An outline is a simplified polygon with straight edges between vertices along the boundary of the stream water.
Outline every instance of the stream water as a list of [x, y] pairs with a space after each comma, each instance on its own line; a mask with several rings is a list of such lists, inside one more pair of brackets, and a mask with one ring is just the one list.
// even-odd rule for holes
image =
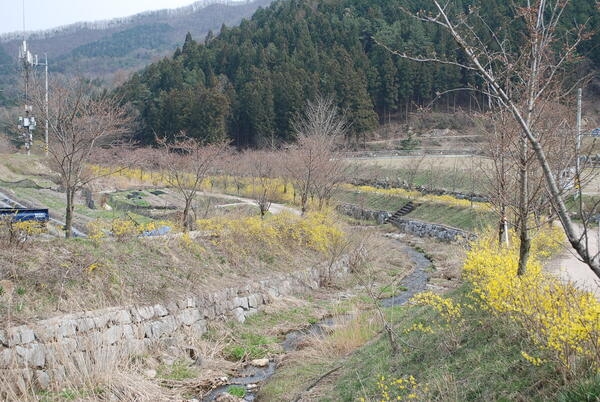
[[[401, 249], [413, 263], [414, 270], [401, 281], [401, 285], [405, 290], [395, 296], [379, 301], [383, 307], [390, 307], [404, 304], [414, 295], [425, 290], [428, 279], [427, 268], [431, 267], [431, 261], [425, 257], [422, 253], [407, 245], [399, 243]], [[255, 401], [258, 384], [264, 382], [275, 373], [276, 367], [275, 362], [269, 362], [268, 366], [260, 368], [249, 365], [242, 369], [237, 376], [229, 379], [228, 384], [215, 389], [201, 400], [205, 402], [209, 402], [215, 400], [232, 386], [243, 386], [247, 390], [243, 401]], [[331, 332], [332, 328], [346, 320], [352, 320], [351, 314], [346, 316], [328, 317], [304, 329], [289, 332], [281, 344], [285, 352], [289, 352], [297, 349], [305, 340], [316, 337], [325, 337]]]

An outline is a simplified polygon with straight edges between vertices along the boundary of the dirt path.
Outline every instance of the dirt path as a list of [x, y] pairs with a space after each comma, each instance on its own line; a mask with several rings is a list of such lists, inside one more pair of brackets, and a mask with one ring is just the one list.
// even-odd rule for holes
[[[258, 206], [255, 200], [233, 195], [219, 193], [203, 192], [198, 194], [206, 196], [217, 196], [221, 198], [230, 199], [238, 202], [234, 202], [230, 204], [223, 204], [219, 207], [224, 207], [234, 205], [244, 205], [242, 204]], [[271, 203], [270, 207], [269, 212], [276, 214], [286, 211], [298, 215], [302, 214], [298, 209], [281, 204], [275, 203]]]
[[[600, 280], [585, 263], [581, 262], [575, 252], [569, 247], [557, 258], [547, 265], [548, 272], [555, 274], [566, 281], [572, 282], [579, 288], [591, 292], [600, 300]], [[594, 252], [598, 252], [599, 248], [599, 239], [597, 230], [589, 230], [590, 238], [590, 249]]]

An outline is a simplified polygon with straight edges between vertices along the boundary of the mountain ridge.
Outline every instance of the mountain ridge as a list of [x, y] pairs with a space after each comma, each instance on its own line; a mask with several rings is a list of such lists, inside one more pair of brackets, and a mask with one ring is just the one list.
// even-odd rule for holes
[[[158, 59], [171, 54], [182, 45], [188, 31], [196, 38], [204, 38], [208, 32], [220, 29], [222, 25], [230, 26], [237, 25], [242, 19], [251, 17], [258, 8], [269, 5], [272, 0], [237, 1], [227, 0], [202, 0], [181, 8], [149, 11], [126, 17], [102, 21], [77, 23], [51, 29], [27, 33], [28, 48], [35, 54], [42, 56], [47, 53], [50, 73], [75, 74], [104, 79], [110, 83], [113, 75], [121, 71], [128, 73], [137, 70]], [[17, 59], [18, 51], [23, 39], [23, 33], [8, 33], [0, 36], [0, 86], [4, 91], [4, 97], [9, 99], [18, 97]]]
[[155, 10], [149, 10], [123, 17], [117, 17], [108, 19], [89, 21], [79, 21], [72, 23], [53, 27], [45, 29], [25, 31], [16, 31], [0, 34], [0, 43], [15, 40], [22, 40], [24, 36], [28, 39], [40, 40], [58, 34], [75, 31], [82, 29], [99, 30], [109, 29], [123, 25], [129, 24], [148, 17], [171, 17], [190, 14], [214, 4], [221, 4], [229, 6], [251, 3], [251, 0], [201, 0], [186, 6], [175, 8], [167, 8]]

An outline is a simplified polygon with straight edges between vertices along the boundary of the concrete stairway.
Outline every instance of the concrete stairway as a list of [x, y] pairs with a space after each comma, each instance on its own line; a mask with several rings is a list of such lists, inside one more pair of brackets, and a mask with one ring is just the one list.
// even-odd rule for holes
[[383, 223], [393, 223], [391, 224], [397, 223], [399, 219], [403, 216], [404, 216], [413, 211], [417, 206], [416, 204], [415, 204], [411, 201], [410, 201], [407, 203], [394, 213], [393, 215], [386, 219], [387, 220]]

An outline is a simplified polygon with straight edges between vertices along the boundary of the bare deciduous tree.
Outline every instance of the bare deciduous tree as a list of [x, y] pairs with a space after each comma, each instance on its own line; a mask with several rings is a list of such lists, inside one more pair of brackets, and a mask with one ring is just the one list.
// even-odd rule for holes
[[289, 152], [286, 167], [287, 173], [294, 185], [295, 192], [300, 198], [302, 214], [306, 213], [309, 197], [317, 197], [320, 209], [326, 204], [343, 180], [348, 168], [336, 148], [340, 138], [344, 138], [347, 128], [346, 120], [338, 112], [336, 107], [331, 99], [318, 98], [315, 102], [309, 102], [303, 116], [295, 120], [293, 124], [297, 142], [294, 148]]
[[[522, 142], [521, 129], [505, 110], [500, 109], [483, 115], [481, 129], [485, 132], [487, 140], [482, 151], [490, 159], [492, 169], [487, 164], [481, 168], [481, 174], [487, 178], [487, 192], [499, 216], [499, 243], [505, 243], [509, 240], [506, 231], [508, 221], [512, 221], [520, 234], [522, 243], [530, 228], [538, 227], [544, 223], [545, 217], [552, 221], [553, 215], [545, 187], [545, 181], [534, 154], [530, 148], [524, 155], [521, 148]], [[548, 152], [549, 160], [553, 171], [564, 176], [573, 162], [575, 149], [568, 133], [572, 132], [571, 127], [572, 122], [564, 118], [568, 113], [562, 105], [549, 106], [535, 125], [540, 142]], [[570, 181], [562, 179], [558, 180], [564, 195], [568, 192]], [[527, 187], [521, 187], [524, 172], [527, 178]]]
[[277, 191], [277, 181], [275, 180], [277, 176], [277, 156], [275, 152], [258, 150], [260, 151], [248, 151], [243, 154], [252, 180], [252, 196], [259, 207], [262, 218], [269, 209]]
[[[94, 179], [98, 178], [99, 174], [87, 168], [101, 145], [107, 145], [114, 142], [127, 132], [132, 119], [126, 108], [120, 105], [118, 100], [105, 93], [101, 93], [87, 81], [83, 79], [69, 79], [61, 81], [57, 81], [52, 84], [49, 108], [49, 147], [48, 151], [50, 167], [59, 174], [61, 184], [66, 194], [65, 235], [71, 238], [73, 225], [74, 203], [76, 192]], [[39, 92], [34, 98], [34, 102], [39, 110], [44, 110], [43, 97]]]
[[162, 148], [158, 163], [165, 176], [168, 185], [177, 191], [182, 197], [184, 201], [184, 207], [180, 223], [185, 231], [192, 229], [193, 225], [190, 218], [194, 200], [201, 187], [203, 180], [207, 178], [217, 163], [219, 157], [224, 154], [228, 146], [228, 142], [221, 142], [203, 145], [195, 139], [179, 134], [172, 143], [163, 138], [156, 141]]
[[[600, 257], [589, 250], [586, 230], [581, 235], [572, 220], [565, 204], [564, 194], [557, 179], [557, 172], [553, 171], [548, 149], [544, 147], [537, 126], [548, 104], [560, 103], [573, 87], [567, 81], [568, 64], [577, 58], [577, 46], [586, 38], [585, 26], [573, 24], [572, 29], [565, 31], [561, 24], [571, 23], [562, 20], [566, 8], [572, 2], [568, 0], [527, 0], [524, 5], [512, 3], [515, 19], [524, 26], [519, 44], [498, 35], [503, 31], [488, 31], [485, 38], [474, 28], [475, 24], [489, 26], [479, 15], [476, 7], [469, 7], [468, 13], [455, 8], [451, 3], [429, 0], [435, 11], [415, 13], [415, 17], [427, 23], [436, 24], [449, 34], [464, 54], [464, 61], [442, 59], [437, 56], [410, 55], [401, 50], [393, 53], [405, 58], [422, 62], [444, 63], [459, 66], [478, 76], [485, 84], [484, 89], [490, 100], [490, 105], [495, 105], [510, 114], [520, 129], [521, 182], [520, 186], [522, 205], [527, 197], [523, 192], [527, 187], [527, 169], [522, 165], [530, 148], [543, 175], [548, 197], [564, 229], [570, 243], [582, 260], [600, 277]], [[520, 273], [526, 264], [528, 255], [528, 239], [525, 233], [520, 256]], [[524, 210], [529, 207], [523, 204], [520, 209]]]

